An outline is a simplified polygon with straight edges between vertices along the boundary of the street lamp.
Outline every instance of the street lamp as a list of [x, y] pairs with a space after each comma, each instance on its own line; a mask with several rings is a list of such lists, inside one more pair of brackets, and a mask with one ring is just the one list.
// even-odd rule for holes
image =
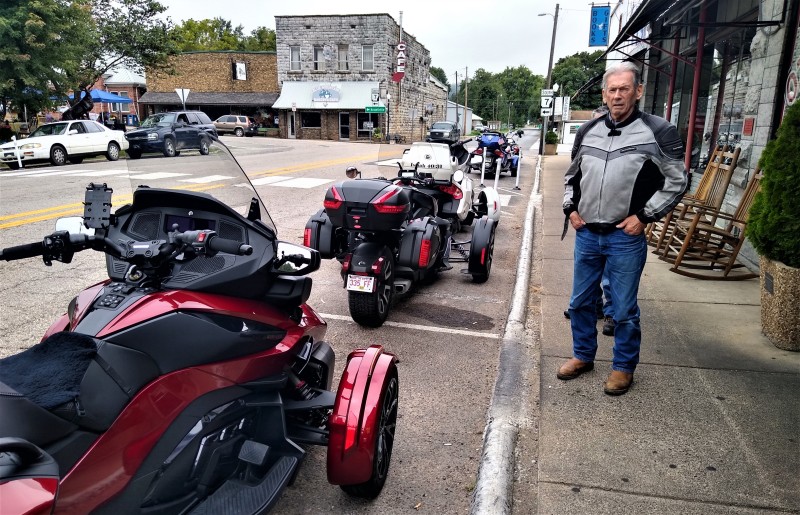
[[389, 141], [390, 119], [390, 108], [391, 94], [387, 92], [387, 122], [386, 139], [387, 143]]
[[[554, 50], [559, 10], [559, 4], [556, 4], [554, 16], [550, 13], [539, 13], [538, 16], [545, 16], [550, 15], [554, 17], [553, 27], [551, 41], [551, 45], [546, 84], [548, 90], [551, 86], [551, 85]], [[543, 117], [542, 131], [541, 133], [539, 154], [543, 156], [544, 148], [544, 141], [549, 117]]]
[[510, 115], [511, 107], [513, 106], [513, 102], [509, 102], [508, 107], [508, 116], [507, 127], [509, 132], [511, 129], [510, 119]]

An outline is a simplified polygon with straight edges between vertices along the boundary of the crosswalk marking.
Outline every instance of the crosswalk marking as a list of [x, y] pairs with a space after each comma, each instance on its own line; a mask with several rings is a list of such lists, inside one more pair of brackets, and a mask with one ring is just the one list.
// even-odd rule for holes
[[208, 183], [222, 180], [231, 179], [231, 176], [219, 175], [210, 175], [210, 176], [188, 179], [180, 179], [179, 182], [200, 183]]
[[154, 180], [174, 177], [191, 175], [192, 174], [183, 173], [161, 172], [155, 172], [153, 173], [131, 175], [131, 178], [140, 179], [150, 180]]
[[101, 171], [93, 171], [89, 172], [73, 173], [69, 175], [75, 176], [88, 177], [100, 177], [109, 175], [113, 175], [128, 174], [128, 170], [105, 170]]
[[274, 186], [287, 187], [302, 188], [307, 189], [334, 181], [330, 179], [313, 178], [307, 177], [305, 178], [295, 178], [273, 183]]
[[255, 186], [270, 184], [288, 179], [290, 177], [277, 175], [275, 176], [270, 176], [253, 179], [251, 179], [252, 184]]

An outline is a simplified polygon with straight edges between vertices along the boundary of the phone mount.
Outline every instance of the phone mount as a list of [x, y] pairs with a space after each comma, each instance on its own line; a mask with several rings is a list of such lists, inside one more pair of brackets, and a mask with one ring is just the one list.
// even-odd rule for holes
[[111, 201], [113, 189], [107, 187], [106, 182], [99, 186], [91, 182], [86, 189], [84, 205], [84, 224], [87, 228], [102, 229], [106, 229], [110, 226], [111, 212]]

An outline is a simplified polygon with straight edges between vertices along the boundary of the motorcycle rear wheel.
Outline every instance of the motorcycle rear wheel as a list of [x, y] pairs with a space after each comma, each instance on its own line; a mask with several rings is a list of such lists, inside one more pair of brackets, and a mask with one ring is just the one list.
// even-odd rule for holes
[[377, 277], [375, 291], [370, 293], [348, 291], [348, 301], [351, 318], [360, 325], [368, 327], [380, 327], [387, 319], [394, 295], [394, 259], [390, 252], [384, 250], [383, 255], [385, 259], [383, 268], [379, 277]]

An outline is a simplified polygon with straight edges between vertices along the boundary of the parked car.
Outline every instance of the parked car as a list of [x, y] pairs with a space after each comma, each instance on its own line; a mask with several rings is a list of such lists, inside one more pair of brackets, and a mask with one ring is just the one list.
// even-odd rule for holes
[[441, 142], [454, 143], [460, 140], [461, 134], [460, 128], [458, 126], [455, 122], [445, 121], [440, 121], [433, 123], [430, 129], [428, 138], [426, 138], [426, 141], [433, 142]]
[[240, 115], [224, 115], [215, 120], [213, 123], [218, 133], [221, 134], [231, 133], [238, 137], [247, 136], [252, 136], [257, 133], [257, 129], [255, 120], [246, 116]]
[[99, 123], [89, 120], [72, 120], [43, 124], [27, 137], [16, 142], [20, 158], [18, 162], [15, 143], [7, 143], [0, 146], [0, 160], [12, 169], [19, 169], [19, 163], [25, 164], [48, 161], [55, 166], [60, 166], [68, 162], [79, 165], [85, 157], [105, 155], [108, 160], [115, 161], [119, 158], [120, 151], [129, 148], [123, 131], [112, 130]]
[[206, 114], [200, 111], [176, 111], [158, 113], [150, 116], [143, 122], [138, 130], [129, 131], [125, 135], [130, 145], [128, 152], [129, 157], [136, 159], [140, 158], [143, 153], [157, 152], [162, 153], [167, 157], [173, 157], [179, 155], [182, 150], [199, 150], [202, 155], [208, 155], [210, 141], [217, 138], [217, 132], [214, 124]]

